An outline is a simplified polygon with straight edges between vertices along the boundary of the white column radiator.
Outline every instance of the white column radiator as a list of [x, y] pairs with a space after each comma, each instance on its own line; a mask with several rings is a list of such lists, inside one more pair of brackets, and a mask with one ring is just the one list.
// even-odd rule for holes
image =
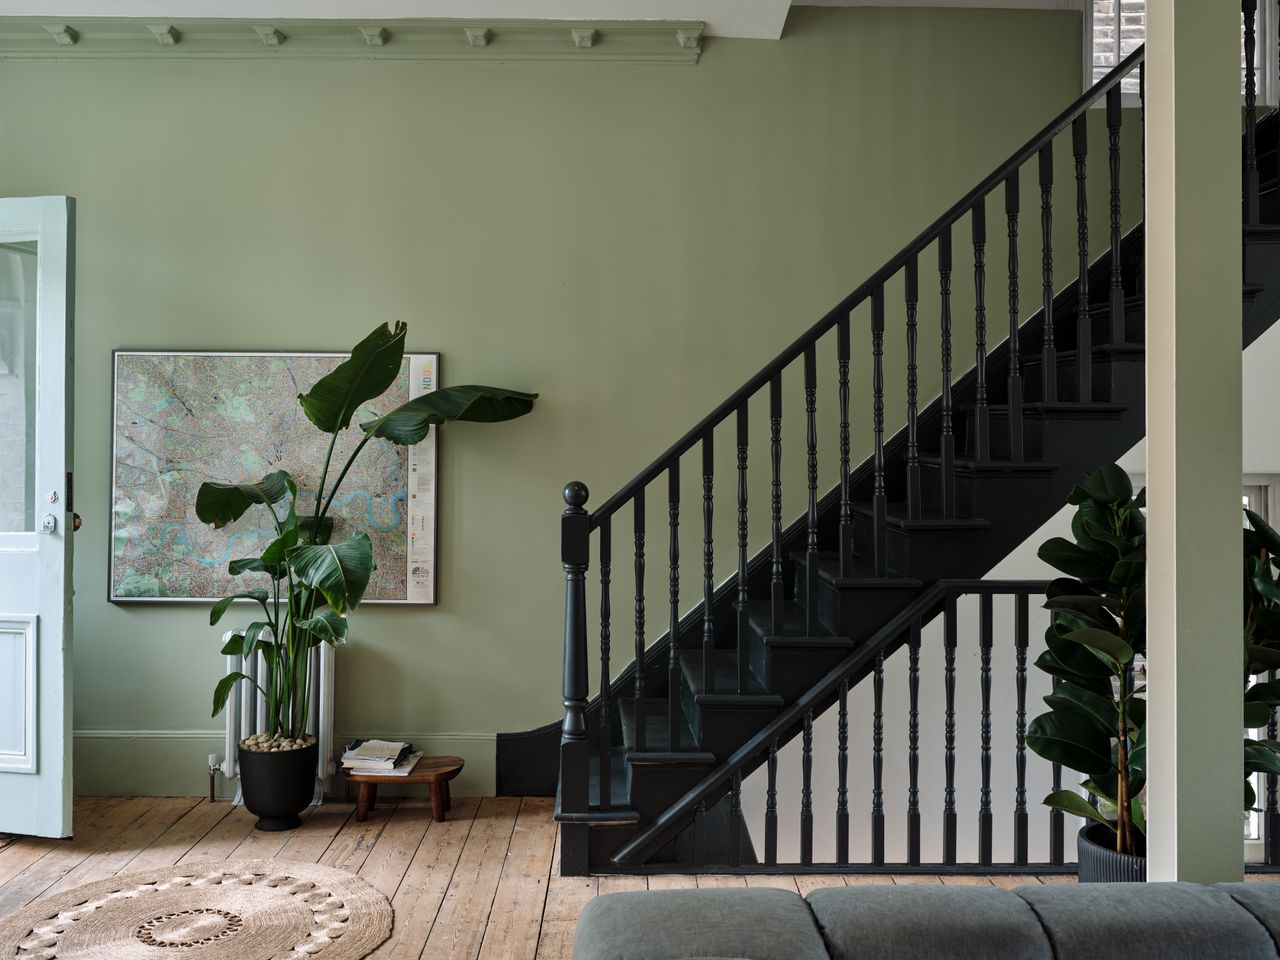
[[[321, 643], [310, 652], [309, 675], [311, 701], [306, 732], [317, 738], [318, 755], [313, 803], [322, 803], [330, 779], [335, 774], [333, 724], [335, 650], [330, 644]], [[241, 680], [235, 686], [225, 708], [225, 758], [221, 766], [222, 775], [237, 782], [235, 804], [242, 803], [238, 774], [239, 741], [266, 729], [266, 701], [256, 686]], [[256, 680], [265, 674], [265, 664], [259, 652], [247, 660], [239, 655], [227, 655], [226, 673], [240, 672]], [[234, 633], [228, 630], [221, 639], [224, 647]], [[269, 629], [263, 639], [271, 636]]]

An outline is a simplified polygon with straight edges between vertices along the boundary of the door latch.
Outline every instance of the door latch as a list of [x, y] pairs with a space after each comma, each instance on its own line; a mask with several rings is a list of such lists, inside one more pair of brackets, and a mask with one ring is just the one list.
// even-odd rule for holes
[[53, 534], [57, 529], [57, 519], [54, 514], [50, 513], [44, 515], [41, 521], [40, 532], [47, 534]]

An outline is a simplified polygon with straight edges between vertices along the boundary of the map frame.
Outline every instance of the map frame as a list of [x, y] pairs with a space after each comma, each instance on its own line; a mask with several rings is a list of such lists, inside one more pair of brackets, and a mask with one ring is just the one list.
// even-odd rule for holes
[[[121, 595], [116, 593], [116, 559], [115, 555], [118, 449], [121, 440], [116, 431], [120, 383], [120, 357], [125, 356], [151, 356], [163, 358], [194, 357], [255, 357], [288, 359], [319, 358], [347, 359], [350, 352], [332, 351], [241, 350], [217, 349], [149, 349], [117, 348], [112, 350], [111, 402], [108, 412], [111, 443], [107, 509], [108, 527], [107, 601], [114, 605], [153, 604], [212, 604], [221, 597]], [[429, 512], [431, 569], [430, 574], [430, 599], [390, 598], [365, 598], [360, 606], [435, 606], [439, 604], [438, 585], [439, 536], [438, 519], [439, 493], [439, 430], [437, 427], [422, 444], [406, 448], [411, 465], [415, 450], [431, 446], [430, 471], [431, 496], [424, 501]], [[404, 355], [411, 382], [415, 362], [428, 364], [434, 375], [432, 390], [440, 388], [441, 354], [436, 351], [405, 351]], [[323, 456], [329, 434], [314, 433], [318, 460]], [[406, 553], [406, 594], [409, 589], [409, 577], [413, 559]], [[406, 501], [405, 527], [407, 532], [411, 519]], [[416, 395], [410, 382], [410, 396]], [[192, 523], [199, 524], [193, 513]], [[252, 601], [235, 601], [239, 604]]]

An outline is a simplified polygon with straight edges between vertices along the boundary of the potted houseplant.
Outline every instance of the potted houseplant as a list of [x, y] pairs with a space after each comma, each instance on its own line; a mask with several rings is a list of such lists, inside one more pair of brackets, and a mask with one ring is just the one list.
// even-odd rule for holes
[[222, 711], [236, 683], [255, 683], [266, 701], [267, 726], [263, 733], [240, 744], [239, 761], [243, 797], [260, 830], [282, 830], [299, 825], [298, 814], [311, 800], [317, 757], [315, 738], [306, 736], [310, 695], [307, 668], [310, 651], [320, 643], [343, 644], [348, 636], [347, 614], [359, 606], [376, 563], [368, 534], [355, 531], [340, 542], [330, 542], [330, 508], [350, 468], [369, 443], [379, 441], [409, 446], [425, 440], [431, 427], [452, 420], [499, 422], [529, 413], [537, 394], [480, 386], [445, 387], [423, 395], [357, 424], [363, 435], [340, 470], [333, 460], [336, 441], [401, 375], [406, 329], [400, 322], [393, 329], [383, 324], [355, 346], [348, 358], [297, 398], [306, 416], [329, 440], [312, 507], [300, 506], [298, 481], [286, 470], [275, 471], [254, 482], [204, 482], [197, 493], [196, 512], [201, 521], [222, 528], [256, 505], [268, 513], [276, 536], [259, 556], [233, 560], [227, 569], [232, 576], [253, 578], [242, 590], [218, 601], [210, 611], [210, 625], [216, 625], [236, 599], [258, 605], [262, 616], [231, 636], [222, 653], [248, 656], [260, 651], [266, 670], [257, 682], [236, 671], [220, 679], [213, 694], [213, 716]]
[[[1145, 489], [1135, 496], [1127, 474], [1115, 464], [1103, 466], [1072, 490], [1067, 500], [1077, 508], [1071, 524], [1074, 541], [1054, 537], [1040, 546], [1039, 557], [1068, 576], [1050, 583], [1045, 606], [1055, 614], [1046, 636], [1047, 649], [1035, 664], [1054, 678], [1054, 690], [1045, 700], [1050, 710], [1028, 724], [1027, 745], [1041, 756], [1083, 775], [1082, 785], [1096, 800], [1091, 802], [1073, 790], [1057, 790], [1045, 798], [1045, 804], [1087, 820], [1077, 838], [1081, 881], [1145, 880], [1145, 815], [1141, 797], [1146, 778], [1145, 671], [1134, 664], [1145, 656]], [[1280, 700], [1280, 684], [1252, 679], [1268, 670], [1280, 669], [1280, 536], [1256, 514], [1246, 510], [1251, 527], [1244, 530], [1244, 620], [1243, 681], [1246, 689], [1243, 728], [1265, 728]], [[1250, 777], [1257, 772], [1280, 774], [1280, 741], [1244, 739], [1244, 809], [1256, 803]]]

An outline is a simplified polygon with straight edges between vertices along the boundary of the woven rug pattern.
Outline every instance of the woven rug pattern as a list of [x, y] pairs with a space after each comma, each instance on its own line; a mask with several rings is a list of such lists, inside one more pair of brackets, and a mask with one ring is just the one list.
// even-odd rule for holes
[[345, 871], [310, 863], [268, 859], [208, 862], [122, 875], [55, 894], [0, 920], [0, 959], [5, 960], [303, 960], [360, 960], [390, 936], [392, 912], [388, 899], [365, 881]]

